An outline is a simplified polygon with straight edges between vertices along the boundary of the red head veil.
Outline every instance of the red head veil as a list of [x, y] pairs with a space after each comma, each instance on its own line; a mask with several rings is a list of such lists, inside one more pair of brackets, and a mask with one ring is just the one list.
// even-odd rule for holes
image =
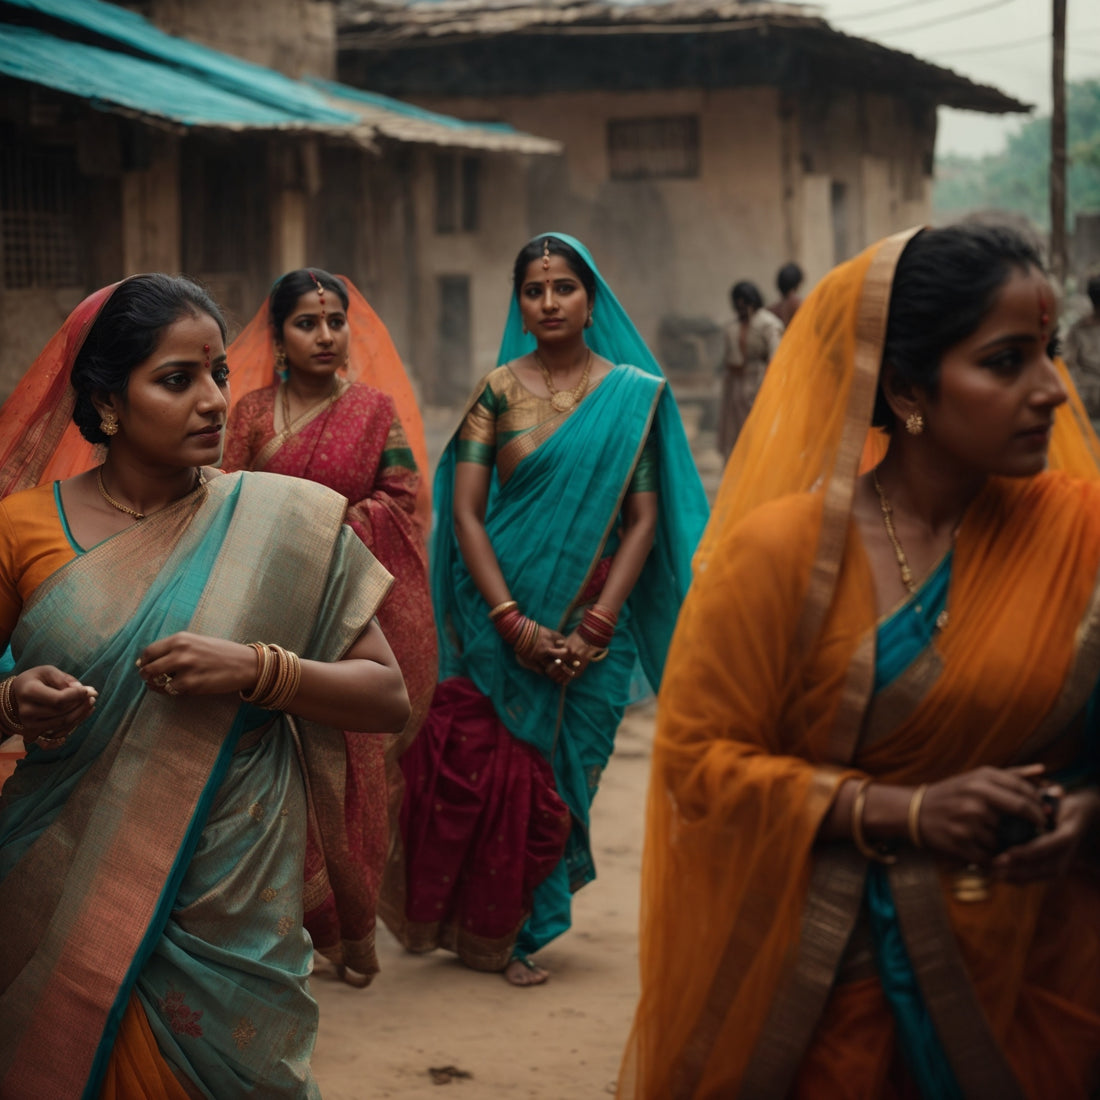
[[90, 468], [97, 462], [97, 447], [84, 440], [72, 419], [76, 395], [69, 382], [72, 365], [94, 321], [119, 284], [114, 283], [93, 293], [80, 303], [34, 361], [0, 411], [0, 498], [47, 481], [67, 478]]
[[[430, 480], [424, 428], [413, 387], [390, 335], [382, 321], [349, 279], [338, 275], [348, 294], [349, 355], [346, 378], [365, 383], [387, 394], [392, 398], [421, 474], [417, 505], [417, 516], [425, 533], [430, 529]], [[265, 300], [257, 313], [228, 349], [231, 399], [233, 405], [251, 391], [276, 383], [274, 334], [269, 317], [269, 300]]]

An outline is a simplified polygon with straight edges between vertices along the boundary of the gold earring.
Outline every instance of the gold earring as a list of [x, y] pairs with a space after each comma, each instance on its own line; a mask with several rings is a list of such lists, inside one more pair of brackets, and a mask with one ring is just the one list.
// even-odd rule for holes
[[593, 324], [593, 318], [592, 311], [589, 311], [586, 320], [584, 328], [591, 328]]
[[103, 434], [109, 437], [113, 437], [119, 431], [119, 425], [116, 415], [112, 412], [107, 412], [101, 418], [100, 429]]
[[914, 436], [922, 434], [924, 427], [924, 417], [918, 412], [912, 412], [906, 417], [905, 426], [907, 432]]
[[285, 372], [287, 368], [287, 362], [285, 352], [285, 350], [281, 348], [277, 348], [275, 354], [275, 368], [277, 372]]

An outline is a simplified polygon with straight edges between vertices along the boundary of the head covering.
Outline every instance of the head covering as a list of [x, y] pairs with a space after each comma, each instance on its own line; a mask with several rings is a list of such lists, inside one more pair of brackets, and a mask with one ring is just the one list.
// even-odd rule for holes
[[[633, 604], [650, 604], [655, 620], [662, 603], [678, 608], [691, 575], [691, 558], [710, 510], [673, 393], [667, 382], [653, 422], [661, 448], [659, 464], [659, 496], [661, 516], [651, 561], [661, 564], [649, 569], [630, 597]], [[585, 331], [585, 341], [592, 351], [616, 365], [628, 364], [663, 380], [664, 372], [602, 275], [585, 245], [574, 237], [557, 231], [537, 234], [531, 242], [552, 238], [573, 247], [591, 271], [597, 284], [590, 325]], [[518, 299], [513, 291], [498, 358], [500, 366], [536, 350], [536, 337], [524, 332]], [[641, 639], [641, 661], [651, 684], [658, 684], [671, 634], [660, 631], [660, 636]]]
[[[619, 1082], [620, 1097], [725, 1095], [770, 1096], [753, 1074], [770, 1065], [794, 1072], [803, 1054], [803, 1015], [792, 1021], [787, 991], [805, 1007], [811, 1030], [833, 980], [830, 935], [862, 887], [863, 864], [851, 871], [826, 861], [857, 856], [848, 846], [815, 848], [819, 827], [843, 779], [860, 773], [912, 784], [993, 761], [1060, 697], [1079, 620], [1096, 577], [1096, 536], [1082, 537], [1081, 482], [1053, 486], [1066, 505], [1030, 514], [1060, 517], [1044, 543], [1026, 526], [1027, 506], [1015, 509], [1013, 531], [1001, 527], [1002, 502], [1039, 492], [1054, 479], [1004, 479], [1006, 492], [982, 494], [960, 529], [952, 573], [951, 624], [940, 643], [944, 672], [908, 712], [878, 715], [890, 734], [860, 743], [873, 691], [877, 610], [863, 543], [849, 537], [856, 478], [886, 448], [871, 423], [897, 262], [917, 229], [878, 242], [828, 274], [805, 300], [781, 342], [729, 461], [712, 517], [695, 559], [695, 581], [681, 612], [659, 704], [648, 800], [639, 955], [643, 990]], [[1098, 477], [1100, 447], [1061, 367], [1072, 399], [1057, 410], [1049, 463], [1078, 476]], [[986, 705], [1003, 651], [1012, 648], [1032, 672], [996, 685], [996, 705]], [[1027, 622], [1029, 649], [1022, 649], [1005, 622]], [[813, 962], [794, 974], [804, 945]]]
[[100, 311], [121, 283], [117, 282], [96, 291], [78, 305], [36, 358], [0, 410], [0, 497], [48, 481], [69, 477], [95, 466], [101, 450], [84, 439], [72, 419], [76, 396], [70, 382], [73, 363]]
[[[352, 282], [346, 276], [336, 275], [347, 290], [349, 301], [347, 312], [349, 333], [348, 365], [344, 374], [351, 381], [364, 383], [390, 395], [421, 473], [417, 510], [427, 531], [430, 512], [430, 484], [424, 427], [413, 387], [395, 346], [384, 324]], [[245, 394], [277, 383], [274, 331], [270, 322], [270, 295], [249, 323], [228, 347], [231, 403], [235, 405]]]

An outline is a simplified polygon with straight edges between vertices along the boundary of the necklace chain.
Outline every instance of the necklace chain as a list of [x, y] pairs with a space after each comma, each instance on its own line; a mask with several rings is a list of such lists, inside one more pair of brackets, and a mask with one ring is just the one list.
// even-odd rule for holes
[[[334, 387], [332, 393], [308, 406], [300, 413], [298, 419], [302, 418], [315, 408], [322, 405], [331, 406], [342, 394], [344, 390], [343, 380], [334, 377]], [[284, 380], [281, 384], [281, 398], [284, 421], [284, 429], [291, 427], [289, 392], [289, 384]]]
[[[107, 503], [119, 511], [138, 520], [146, 519], [146, 513], [140, 512], [123, 504], [110, 495], [105, 486], [102, 473], [102, 464], [97, 469], [97, 483], [100, 494]], [[201, 469], [197, 469], [197, 484], [189, 492], [194, 492], [206, 483], [205, 475]]]
[[[908, 560], [897, 534], [893, 517], [893, 510], [880, 483], [876, 466], [872, 471], [872, 482], [879, 500], [884, 527], [896, 557], [903, 585], [911, 595], [916, 594], [917, 589]], [[936, 628], [941, 631], [948, 625], [949, 617], [946, 608], [940, 611], [936, 619]], [[917, 611], [921, 610], [918, 604]]]
[[575, 408], [587, 391], [593, 352], [588, 347], [585, 363], [580, 380], [575, 386], [565, 390], [559, 390], [554, 387], [551, 373], [536, 350], [532, 353], [541, 372], [549, 394], [551, 403], [555, 410], [559, 412], [568, 412]]

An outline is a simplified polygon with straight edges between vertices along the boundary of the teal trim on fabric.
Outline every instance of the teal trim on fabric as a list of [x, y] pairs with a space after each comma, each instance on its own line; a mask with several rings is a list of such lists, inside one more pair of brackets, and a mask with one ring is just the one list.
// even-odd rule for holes
[[62, 501], [60, 490], [61, 481], [54, 481], [53, 486], [53, 493], [57, 512], [65, 537], [76, 554], [82, 555], [86, 552], [76, 541], [71, 531]]
[[876, 634], [876, 651], [874, 691], [880, 691], [894, 681], [932, 641], [936, 631], [936, 619], [946, 605], [953, 559], [953, 550], [947, 553], [941, 562], [906, 603], [878, 626]]
[[659, 458], [651, 436], [644, 448], [633, 477], [627, 490], [628, 494], [634, 494], [659, 491]]
[[469, 462], [483, 466], [492, 466], [494, 462], [494, 449], [490, 445], [474, 440], [458, 440], [455, 445], [456, 449], [456, 462]]
[[879, 976], [896, 1023], [899, 1044], [911, 1073], [924, 1100], [963, 1100], [963, 1093], [954, 1075], [921, 994], [900, 929], [895, 905], [884, 868], [874, 864], [867, 875], [864, 898], [869, 915]]
[[82, 1100], [97, 1100], [119, 1029], [137, 979], [157, 945], [172, 912], [176, 896], [202, 835], [204, 824], [232, 761], [237, 742], [246, 728], [249, 708], [245, 705], [238, 709], [234, 722], [221, 747], [218, 758], [197, 804], [190, 828], [179, 850], [159, 901], [150, 921], [149, 928], [121, 984], [119, 995], [107, 1017], [103, 1035], [94, 1059]]

